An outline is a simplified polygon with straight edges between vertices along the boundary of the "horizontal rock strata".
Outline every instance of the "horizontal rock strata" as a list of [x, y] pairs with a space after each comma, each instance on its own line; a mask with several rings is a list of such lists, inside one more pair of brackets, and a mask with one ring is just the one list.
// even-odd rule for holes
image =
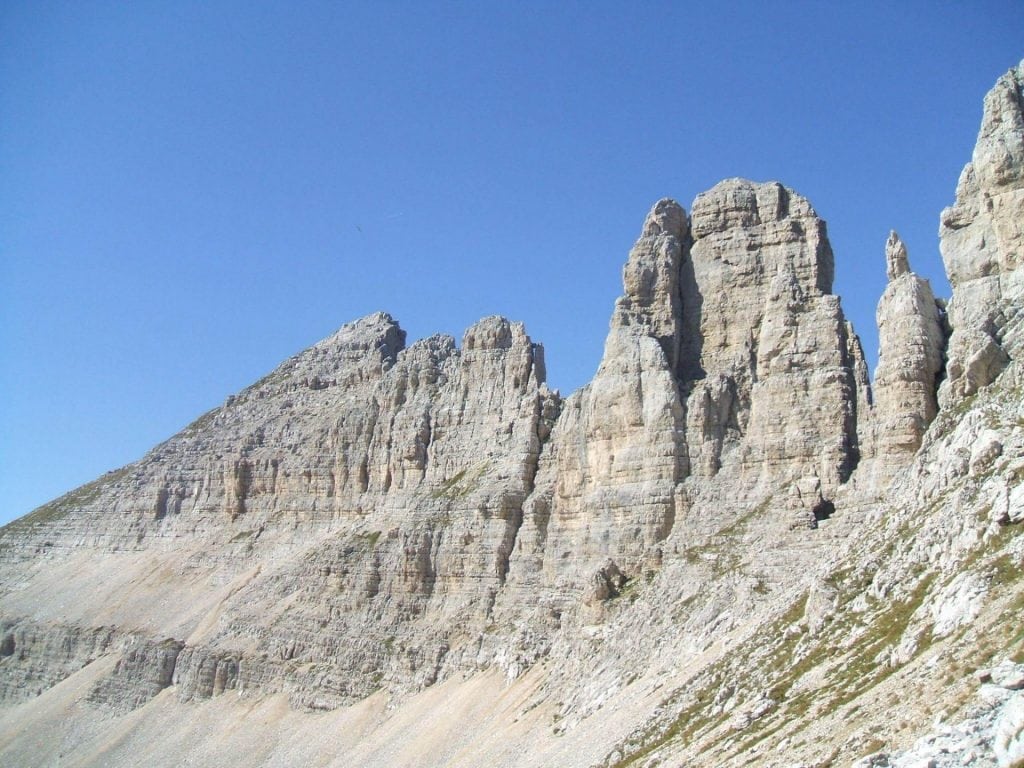
[[[178, 734], [156, 762], [218, 761], [234, 749], [253, 762], [391, 765], [409, 763], [579, 766], [820, 764], [879, 751], [876, 739], [898, 740], [935, 719], [924, 706], [961, 680], [975, 656], [1024, 653], [1016, 623], [1021, 604], [1024, 437], [1020, 263], [1024, 196], [1024, 69], [1003, 76], [987, 98], [978, 146], [942, 219], [942, 253], [954, 290], [947, 314], [893, 232], [886, 246], [887, 287], [878, 305], [880, 363], [872, 389], [861, 345], [832, 290], [834, 265], [825, 223], [805, 198], [780, 184], [728, 179], [696, 198], [689, 214], [672, 199], [654, 204], [626, 261], [600, 364], [591, 383], [565, 399], [547, 387], [543, 352], [520, 323], [488, 316], [456, 339], [441, 334], [410, 343], [394, 318], [381, 312], [359, 319], [283, 364], [134, 463], [57, 499], [0, 532], [0, 762], [61, 761], [63, 750], [114, 765], [138, 764], [136, 735], [220, 717], [232, 727]], [[434, 727], [444, 692], [484, 691], [493, 735], [458, 709], [460, 746], [441, 742]], [[1022, 736], [1015, 708], [992, 736], [1009, 756]], [[312, 722], [328, 747], [290, 742], [290, 725]], [[62, 736], [50, 745], [26, 741], [40, 714]], [[345, 738], [372, 753], [341, 751], [324, 723], [344, 723]], [[373, 746], [371, 722], [403, 736]], [[272, 760], [267, 743], [290, 744]], [[999, 678], [1016, 686], [1016, 664]]]

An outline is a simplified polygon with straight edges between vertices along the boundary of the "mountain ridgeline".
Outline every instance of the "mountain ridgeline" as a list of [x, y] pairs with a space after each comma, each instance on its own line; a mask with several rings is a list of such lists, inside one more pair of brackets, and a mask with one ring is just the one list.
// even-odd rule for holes
[[520, 323], [488, 316], [457, 340], [440, 334], [409, 344], [397, 321], [384, 312], [363, 317], [289, 360], [129, 466], [113, 471], [0, 529], [0, 761], [13, 765], [225, 765], [452, 766], [889, 765], [933, 757], [900, 753], [939, 720], [980, 724], [944, 753], [959, 761], [972, 748], [980, 765], [1011, 765], [1024, 757], [1024, 696], [1012, 684], [1023, 668], [1024, 439], [1024, 64], [1004, 75], [986, 97], [979, 140], [940, 224], [941, 253], [954, 293], [946, 303], [912, 270], [906, 247], [894, 232], [878, 250], [889, 281], [877, 307], [881, 357], [872, 383], [858, 338], [833, 291], [834, 258], [824, 223], [806, 198], [780, 184], [727, 179], [696, 198], [689, 210], [666, 198], [652, 207], [626, 262], [600, 365], [591, 383], [566, 398], [546, 386], [543, 350]]

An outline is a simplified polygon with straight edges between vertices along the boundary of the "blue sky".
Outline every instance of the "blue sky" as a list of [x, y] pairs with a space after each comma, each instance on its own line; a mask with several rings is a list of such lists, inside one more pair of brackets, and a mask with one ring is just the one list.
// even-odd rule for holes
[[669, 195], [689, 207], [695, 195], [727, 176], [778, 180], [807, 196], [828, 223], [837, 263], [836, 290], [873, 360], [877, 347], [873, 310], [884, 285], [884, 243], [890, 227], [904, 235], [914, 268], [948, 295], [937, 248], [938, 218], [974, 145], [984, 92], [1024, 55], [1024, 3], [933, 3], [200, 3], [6, 2], [0, 13], [0, 523], [132, 459], [344, 322], [380, 309], [391, 312], [414, 339], [440, 331], [456, 335], [482, 316], [499, 313], [525, 322], [532, 337], [546, 346], [550, 383], [566, 393], [585, 383], [596, 369], [625, 257], [652, 202]]

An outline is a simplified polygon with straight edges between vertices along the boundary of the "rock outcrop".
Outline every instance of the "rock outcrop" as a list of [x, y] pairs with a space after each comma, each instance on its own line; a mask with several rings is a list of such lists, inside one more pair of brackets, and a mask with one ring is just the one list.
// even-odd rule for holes
[[870, 442], [871, 466], [876, 484], [884, 488], [898, 470], [908, 465], [920, 446], [925, 432], [938, 412], [937, 390], [944, 371], [944, 354], [946, 339], [943, 313], [934, 296], [928, 281], [911, 272], [906, 247], [895, 232], [891, 232], [886, 245], [886, 271], [889, 282], [879, 302], [876, 315], [879, 331], [879, 363], [873, 383], [874, 407], [869, 421], [872, 433]]
[[[597, 576], [597, 595], [605, 592], [598, 574], [608, 560], [633, 575], [657, 558], [655, 546], [669, 534], [674, 522], [675, 486], [686, 476], [685, 421], [675, 369], [680, 355], [681, 267], [687, 253], [688, 222], [684, 210], [674, 201], [662, 200], [651, 210], [623, 271], [624, 295], [617, 301], [600, 366], [592, 382], [566, 401], [543, 461], [516, 557], [522, 561], [516, 578], [533, 591], [542, 583], [556, 584], [567, 594], [589, 589]], [[553, 611], [568, 610], [568, 605], [558, 605]]]
[[[731, 179], [696, 197], [690, 215], [674, 200], [654, 204], [627, 259], [600, 366], [590, 384], [565, 399], [546, 386], [543, 350], [518, 322], [488, 316], [457, 340], [440, 334], [406, 345], [405, 332], [384, 312], [362, 318], [294, 357], [131, 465], [99, 478], [0, 530], [0, 763], [121, 766], [182, 763], [473, 766], [823, 765], [869, 757], [877, 765], [946, 760], [944, 748], [979, 764], [1013, 764], [1021, 755], [1024, 561], [1024, 409], [1020, 396], [1021, 205], [1024, 192], [1023, 70], [1015, 69], [988, 95], [978, 148], [943, 219], [943, 256], [955, 290], [946, 316], [894, 232], [886, 245], [887, 288], [879, 303], [880, 361], [872, 391], [859, 341], [832, 290], [833, 258], [824, 223], [805, 198], [780, 184]], [[997, 705], [970, 711], [974, 668], [1004, 659], [985, 674], [999, 688]], [[900, 750], [954, 709], [964, 725]]]
[[690, 504], [677, 490], [688, 477], [692, 484], [721, 475], [735, 503], [755, 503], [786, 487], [775, 512], [785, 524], [812, 528], [859, 460], [856, 415], [859, 392], [869, 386], [856, 356], [860, 346], [843, 316], [838, 297], [831, 294], [834, 261], [824, 225], [806, 199], [778, 184], [732, 179], [696, 199], [691, 220], [676, 201], [660, 200], [649, 213], [623, 270], [623, 296], [616, 302], [602, 361], [592, 382], [567, 400], [543, 459], [536, 492], [529, 501], [511, 581], [526, 593], [543, 592], [542, 584], [558, 584], [557, 594], [572, 598], [555, 600], [545, 613], [559, 616], [571, 610], [581, 592], [590, 602], [603, 602], [612, 592], [601, 575], [611, 565], [631, 578], [661, 566], [663, 542]]
[[[414, 688], [432, 682], [445, 662], [458, 669], [462, 652], [476, 657], [466, 629], [486, 627], [495, 595], [504, 582], [541, 450], [560, 409], [560, 397], [546, 388], [542, 347], [532, 343], [521, 324], [487, 317], [466, 331], [461, 350], [450, 337], [431, 337], [404, 348], [404, 333], [390, 316], [379, 313], [359, 320], [289, 361], [129, 467], [56, 501], [4, 531], [4, 554], [15, 575], [14, 564], [86, 551], [107, 553], [111, 560], [81, 564], [76, 589], [91, 596], [44, 618], [94, 625], [99, 618], [142, 633], [151, 645], [169, 637], [184, 644], [177, 673], [187, 697], [231, 688], [286, 692], [297, 706], [328, 709], [371, 693], [386, 674]], [[20, 617], [37, 614], [46, 590], [41, 586], [6, 601], [5, 610], [22, 632], [45, 632], [44, 625]], [[218, 684], [203, 684], [208, 669], [222, 669], [219, 660], [232, 659], [238, 668]], [[427, 613], [449, 629], [416, 629], [414, 619]], [[203, 582], [216, 586], [200, 600], [194, 593]], [[376, 629], [359, 642], [352, 641], [367, 624]], [[167, 614], [158, 606], [180, 604], [181, 609]], [[109, 566], [123, 573], [110, 583]], [[267, 594], [281, 601], [268, 611]], [[9, 597], [14, 581], [3, 582]]]
[[806, 199], [777, 183], [757, 184], [735, 178], [721, 183], [695, 200], [692, 217], [692, 280], [683, 308], [686, 337], [681, 371], [687, 391], [688, 444], [694, 476], [711, 477], [729, 463], [735, 493], [751, 498], [770, 494], [780, 487], [802, 486], [816, 491], [787, 498], [796, 520], [814, 524], [813, 509], [836, 493], [858, 463], [857, 405], [867, 388], [858, 341], [845, 320], [838, 297], [831, 293], [834, 265], [825, 225]]
[[[831, 290], [833, 264], [824, 224], [805, 199], [781, 186], [733, 179], [697, 198], [692, 221], [675, 201], [662, 200], [650, 211], [623, 270], [624, 293], [615, 306], [601, 363], [592, 383], [565, 401], [546, 388], [543, 354], [518, 323], [488, 317], [467, 330], [460, 349], [450, 337], [434, 336], [405, 347], [405, 333], [383, 312], [357, 321], [292, 359], [133, 464], [55, 502], [5, 531], [4, 557], [10, 566], [6, 611], [22, 632], [44, 632], [47, 621], [126, 626], [141, 643], [119, 662], [93, 699], [124, 698], [139, 706], [172, 681], [184, 700], [236, 690], [286, 694], [295, 707], [329, 710], [364, 697], [381, 685], [414, 690], [456, 673], [496, 663], [514, 676], [546, 654], [556, 634], [601, 617], [628, 585], [659, 572], [678, 516], [706, 517], [712, 529], [756, 503], [771, 525], [813, 527], [858, 461], [856, 412], [867, 383], [859, 378], [858, 345]], [[60, 559], [88, 549], [123, 563], [113, 585], [100, 559], [82, 564], [71, 610], [40, 617], [34, 608], [48, 584], [11, 593], [21, 567], [37, 558]], [[700, 483], [715, 480], [730, 496], [720, 511], [707, 517]], [[169, 603], [187, 607], [168, 616], [153, 607]], [[149, 681], [128, 693], [132, 675]], [[196, 599], [203, 582], [218, 588]]]
[[1020, 268], [1024, 258], [1024, 63], [1001, 77], [985, 99], [982, 124], [971, 162], [963, 169], [957, 187], [955, 204], [942, 212], [939, 235], [943, 259], [954, 293], [947, 309], [953, 332], [949, 344], [948, 376], [939, 396], [945, 405], [954, 405], [994, 380], [1011, 360], [1020, 358], [1024, 341], [1024, 273]]
[[[910, 748], [892, 753], [880, 752], [866, 756], [855, 762], [851, 768], [915, 768], [920, 765], [936, 768], [1014, 768], [1024, 763], [1024, 694], [1020, 690], [1024, 669], [1011, 661], [1005, 661], [990, 671], [982, 671], [979, 676], [984, 680], [967, 709], [968, 719], [955, 723], [937, 723], [934, 731], [917, 739]], [[999, 680], [999, 675], [1014, 675], [1012, 680]]]

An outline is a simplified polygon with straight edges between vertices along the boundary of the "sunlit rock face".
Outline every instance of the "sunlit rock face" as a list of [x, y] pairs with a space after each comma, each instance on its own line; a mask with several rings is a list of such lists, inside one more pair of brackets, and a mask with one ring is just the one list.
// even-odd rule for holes
[[675, 523], [675, 488], [687, 474], [684, 412], [676, 373], [682, 341], [682, 268], [688, 256], [688, 221], [684, 210], [672, 200], [660, 200], [649, 213], [623, 270], [624, 293], [616, 302], [600, 366], [591, 382], [567, 399], [542, 456], [535, 493], [529, 498], [509, 581], [510, 593], [498, 601], [503, 615], [518, 614], [534, 594], [543, 608], [530, 614], [530, 620], [557, 629], [564, 615], [609, 597], [608, 572], [625, 571], [632, 576], [659, 565], [660, 546]]
[[892, 231], [886, 244], [886, 267], [888, 283], [878, 305], [876, 314], [879, 331], [879, 363], [873, 384], [874, 405], [869, 422], [870, 437], [864, 447], [867, 460], [865, 468], [878, 488], [883, 489], [897, 472], [908, 464], [921, 445], [924, 434], [938, 412], [937, 392], [943, 368], [946, 341], [945, 318], [928, 282], [911, 271], [906, 247], [897, 234]]
[[994, 380], [1011, 360], [1020, 358], [1024, 341], [1024, 273], [1020, 268], [1024, 259], [1024, 90], [1024, 63], [1002, 76], [985, 98], [982, 124], [971, 160], [960, 175], [954, 205], [942, 211], [939, 235], [943, 260], [954, 293], [948, 307], [952, 332], [948, 354], [947, 379], [939, 396], [945, 405], [954, 405]]
[[[526, 497], [532, 491], [538, 458], [559, 410], [560, 398], [546, 388], [542, 347], [531, 342], [522, 325], [492, 316], [467, 329], [460, 349], [450, 337], [434, 336], [404, 347], [405, 334], [390, 316], [377, 313], [342, 327], [336, 334], [293, 358], [131, 466], [59, 500], [4, 533], [5, 589], [9, 597], [18, 572], [40, 558], [74, 558], [79, 551], [96, 553], [76, 571], [75, 599], [55, 604], [31, 589], [5, 602], [6, 613], [59, 619], [70, 649], [82, 647], [82, 660], [94, 656], [92, 631], [82, 640], [73, 624], [100, 622], [124, 627], [156, 650], [136, 656], [97, 697], [147, 700], [161, 689], [148, 682], [136, 695], [126, 693], [138, 665], [168, 663], [161, 636], [190, 639], [172, 666], [180, 694], [188, 699], [233, 690], [285, 691], [296, 706], [328, 709], [368, 694], [392, 672], [414, 688], [433, 681], [444, 664], [461, 665], [459, 638], [474, 624], [485, 627], [493, 600], [505, 580]], [[19, 652], [53, 645], [14, 622], [9, 633]], [[158, 669], [151, 677], [166, 687], [173, 679]], [[414, 626], [423, 615], [432, 616], [430, 628]]]
[[[604, 605], [632, 579], [659, 571], [678, 517], [700, 514], [700, 483], [716, 478], [730, 490], [729, 510], [775, 495], [765, 514], [785, 527], [815, 525], [815, 511], [835, 493], [857, 463], [858, 346], [831, 289], [833, 264], [824, 224], [804, 198], [778, 184], [732, 179], [697, 197], [692, 218], [674, 200], [660, 200], [648, 214], [623, 269], [623, 293], [613, 309], [602, 361], [591, 383], [564, 401], [546, 387], [543, 351], [518, 323], [490, 316], [467, 330], [460, 345], [445, 335], [407, 345], [399, 324], [384, 312], [362, 318], [293, 358], [132, 465], [54, 503], [5, 535], [9, 586], [37, 556], [59, 558], [90, 550], [104, 556], [82, 565], [73, 609], [51, 615], [65, 633], [101, 622], [128, 628], [107, 643], [137, 644], [133, 655], [93, 697], [144, 702], [171, 684], [189, 701], [233, 690], [284, 692], [296, 706], [323, 710], [356, 700], [383, 683], [412, 690], [499, 659], [508, 669], [540, 659], [558, 632], [603, 615]], [[13, 620], [44, 590], [43, 583], [9, 603]], [[123, 578], [109, 584], [104, 572], [120, 560]], [[512, 634], [483, 630], [495, 626], [523, 628]]]
[[[834, 264], [825, 224], [805, 198], [780, 184], [729, 179], [697, 197], [689, 212], [670, 198], [654, 204], [626, 261], [601, 361], [591, 383], [564, 399], [546, 386], [543, 350], [520, 323], [485, 317], [456, 339], [438, 334], [407, 345], [405, 331], [385, 312], [363, 317], [292, 358], [143, 457], [0, 529], [0, 764], [147, 765], [437, 766], [820, 765], [864, 756], [860, 765], [902, 765], [911, 758], [947, 764], [1015, 764], [1023, 734], [1020, 664], [1002, 659], [1024, 654], [1018, 619], [1024, 599], [1024, 403], [1021, 398], [1022, 69], [1001, 78], [987, 98], [977, 149], [942, 220], [942, 252], [955, 290], [947, 314], [894, 232], [884, 247], [888, 285], [878, 305], [880, 356], [873, 392], [859, 341], [832, 290]], [[948, 725], [901, 758], [898, 751], [973, 697], [980, 683], [980, 710], [965, 711], [963, 739]]]
[[707, 477], [722, 470], [736, 476], [737, 492], [755, 496], [800, 483], [817, 490], [806, 500], [793, 496], [789, 504], [796, 520], [812, 521], [811, 507], [834, 494], [858, 463], [857, 409], [868, 388], [860, 345], [843, 314], [838, 296], [831, 294], [834, 264], [825, 224], [805, 198], [779, 184], [730, 179], [696, 198], [692, 214], [691, 265], [684, 293], [684, 339], [680, 375], [687, 392], [688, 447], [694, 474]]

